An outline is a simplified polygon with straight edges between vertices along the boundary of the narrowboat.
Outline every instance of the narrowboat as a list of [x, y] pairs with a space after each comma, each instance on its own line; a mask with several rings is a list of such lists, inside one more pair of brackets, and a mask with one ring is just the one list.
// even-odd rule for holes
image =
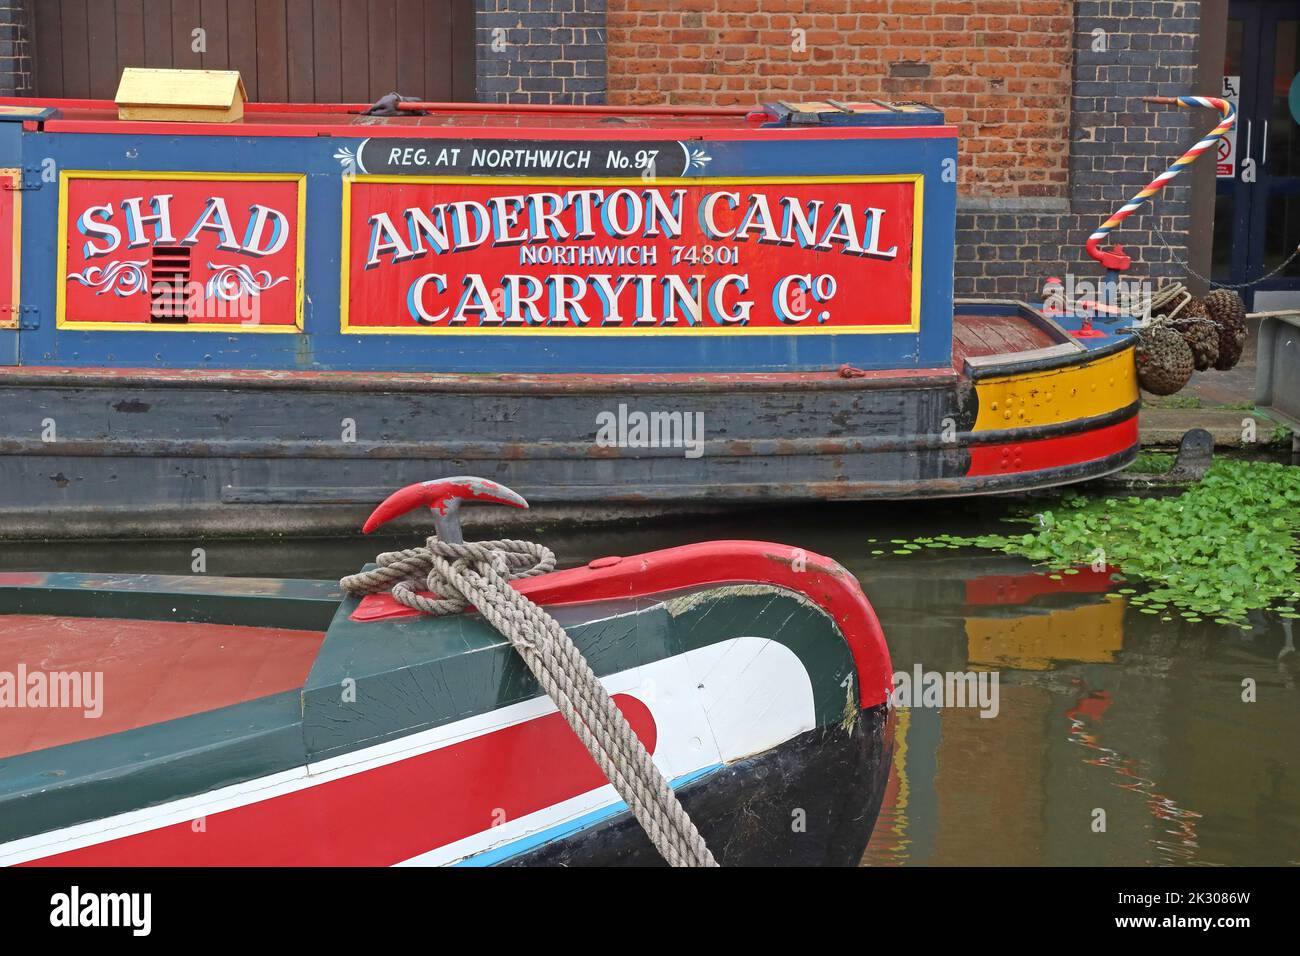
[[[431, 616], [397, 602], [392, 592], [347, 597], [333, 581], [8, 572], [0, 577], [0, 864], [74, 866], [608, 865], [657, 863], [650, 841], [515, 650], [478, 612]], [[830, 559], [789, 546], [751, 541], [717, 541], [605, 559], [511, 582], [562, 625], [640, 739], [720, 865], [855, 865], [864, 851], [882, 800], [892, 753], [891, 664], [880, 626], [855, 578]], [[452, 506], [438, 529], [445, 541], [457, 537]]]
[[0, 99], [0, 233], [14, 241], [0, 269], [0, 520], [9, 537], [353, 530], [382, 491], [436, 471], [477, 473], [514, 486], [544, 510], [602, 508], [609, 513], [798, 500], [941, 497], [1041, 488], [1115, 472], [1136, 457], [1138, 394], [1130, 335], [1085, 336], [1022, 302], [953, 300], [957, 135], [938, 110], [911, 103], [817, 101], [727, 109], [427, 104], [388, 98], [377, 106], [242, 103], [237, 74], [209, 73], [213, 102], [171, 104], [205, 83], [135, 79], [119, 101]]

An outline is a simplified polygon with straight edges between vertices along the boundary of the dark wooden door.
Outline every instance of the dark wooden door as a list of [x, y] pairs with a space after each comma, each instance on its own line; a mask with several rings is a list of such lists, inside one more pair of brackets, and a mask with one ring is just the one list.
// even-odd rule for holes
[[371, 102], [392, 90], [434, 101], [474, 101], [474, 0], [33, 0], [36, 60], [35, 81], [38, 96], [112, 99], [122, 70], [128, 66], [240, 70], [250, 100], [266, 102]]
[[1300, 242], [1300, 113], [1293, 113], [1289, 103], [1293, 94], [1300, 102], [1300, 6], [1280, 0], [1235, 0], [1230, 4], [1224, 76], [1237, 78], [1238, 111], [1232, 175], [1218, 177], [1213, 250], [1213, 280], [1238, 287], [1248, 307], [1262, 311], [1292, 307], [1300, 301], [1300, 258], [1292, 257]]

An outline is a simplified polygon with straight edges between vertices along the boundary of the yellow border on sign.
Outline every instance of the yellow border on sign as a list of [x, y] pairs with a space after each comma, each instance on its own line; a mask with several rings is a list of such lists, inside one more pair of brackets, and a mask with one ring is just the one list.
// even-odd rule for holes
[[[766, 335], [862, 333], [867, 334], [918, 332], [920, 325], [924, 174], [893, 174], [852, 176], [783, 176], [736, 178], [656, 178], [650, 185], [698, 185], [717, 186], [760, 184], [907, 182], [914, 183], [911, 322], [905, 325], [881, 325], [782, 327], [726, 327], [578, 328], [565, 327], [551, 334], [557, 337], [601, 335]], [[647, 185], [641, 178], [509, 177], [455, 177], [354, 174], [343, 176], [340, 303], [340, 330], [350, 334], [442, 334], [539, 335], [538, 331], [490, 326], [418, 326], [412, 327], [352, 326], [349, 321], [349, 301], [351, 189], [353, 182], [467, 185], [620, 186]], [[549, 337], [544, 330], [539, 336]]]
[[[303, 330], [306, 191], [306, 173], [238, 173], [171, 171], [65, 170], [60, 175], [57, 253], [56, 328], [74, 330], [297, 334]], [[297, 231], [295, 257], [295, 312], [293, 325], [232, 324], [68, 321], [66, 317], [67, 221], [68, 183], [73, 179], [106, 179], [170, 181], [270, 181], [295, 183], [297, 196]]]
[[0, 315], [0, 329], [18, 329], [21, 325], [21, 237], [22, 175], [21, 168], [2, 168], [0, 172], [0, 178], [7, 179], [12, 185], [12, 232], [11, 236], [12, 280], [11, 298], [9, 304], [13, 311]]

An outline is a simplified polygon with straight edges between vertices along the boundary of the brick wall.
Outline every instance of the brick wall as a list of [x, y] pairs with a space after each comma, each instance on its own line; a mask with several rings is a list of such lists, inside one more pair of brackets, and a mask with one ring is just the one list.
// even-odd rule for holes
[[25, 0], [0, 0], [0, 96], [31, 95], [33, 91], [30, 22]]
[[[1188, 146], [1207, 119], [1184, 110], [1144, 107], [1140, 95], [1190, 93], [1194, 79], [1201, 3], [1149, 0], [626, 0], [608, 0], [609, 102], [630, 104], [660, 102], [729, 105], [808, 96], [926, 101], [943, 109], [961, 136], [956, 294], [1035, 298], [1049, 275], [1095, 278], [1101, 273], [1082, 250], [1087, 234]], [[1189, 191], [1185, 180], [1157, 197], [1155, 210], [1131, 216], [1115, 237], [1134, 257], [1133, 275], [1185, 277], [1186, 236], [1190, 223]]]
[[959, 191], [1002, 196], [1066, 196], [1067, 180], [1072, 17], [1070, 0], [986, 0], [982, 3], [923, 0], [610, 0], [608, 16], [609, 100], [613, 103], [699, 103], [715, 105], [751, 105], [763, 100], [818, 97], [920, 100], [940, 107], [961, 132]]
[[[1169, 165], [1216, 119], [1210, 112], [1144, 105], [1139, 97], [1155, 93], [1174, 95], [1192, 93], [1196, 69], [1201, 3], [1140, 0], [1080, 0], [1075, 5], [1073, 82], [1070, 103], [1069, 193], [1066, 201], [1036, 200], [1004, 201], [983, 195], [977, 182], [968, 191], [975, 194], [959, 205], [955, 295], [999, 295], [1036, 298], [1046, 276], [1072, 274], [1091, 281], [1102, 273], [1083, 251], [1083, 243], [1095, 227]], [[1111, 235], [1135, 260], [1130, 277], [1187, 277], [1187, 235], [1191, 225], [1189, 176], [1182, 176]]]
[[510, 103], [571, 103], [588, 104], [604, 102], [606, 78], [605, 0], [476, 0], [476, 88], [478, 101]]

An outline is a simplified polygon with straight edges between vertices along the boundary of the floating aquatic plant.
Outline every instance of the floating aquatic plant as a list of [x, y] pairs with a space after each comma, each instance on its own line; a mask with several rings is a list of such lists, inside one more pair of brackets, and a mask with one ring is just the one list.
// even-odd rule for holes
[[1174, 466], [1176, 460], [1175, 455], [1168, 453], [1142, 451], [1126, 471], [1141, 474], [1162, 474], [1170, 471]]
[[[1300, 554], [1300, 468], [1271, 463], [1219, 460], [1199, 483], [1175, 498], [1093, 497], [1070, 490], [1050, 509], [1012, 519], [1032, 524], [1030, 532], [1020, 535], [938, 536], [935, 541], [1014, 553], [1043, 563], [1056, 572], [1102, 560], [1131, 579], [1139, 579], [1150, 585], [1146, 593], [1129, 598], [1147, 614], [1178, 614], [1193, 623], [1208, 616], [1223, 624], [1244, 624], [1249, 610], [1273, 608], [1286, 618], [1298, 618], [1295, 606], [1300, 600], [1297, 559]], [[1124, 596], [1135, 595], [1135, 589], [1125, 587], [1116, 592]]]

